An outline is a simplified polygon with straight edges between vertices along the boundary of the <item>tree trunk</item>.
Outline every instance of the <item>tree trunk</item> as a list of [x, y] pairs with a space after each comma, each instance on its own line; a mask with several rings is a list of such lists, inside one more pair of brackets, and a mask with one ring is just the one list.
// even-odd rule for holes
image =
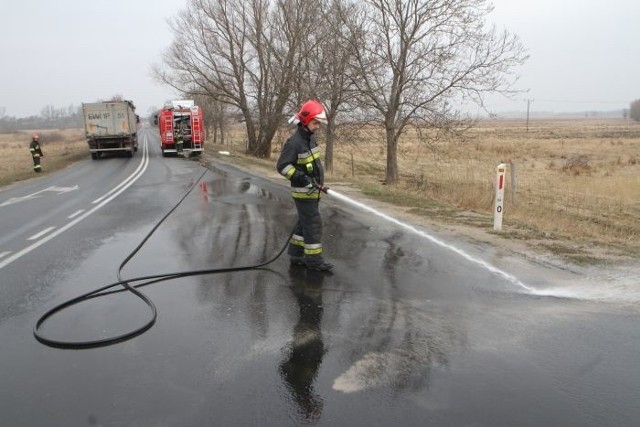
[[271, 154], [271, 138], [269, 138], [265, 137], [264, 139], [257, 144], [257, 149], [253, 152], [256, 157], [261, 158], [269, 158]]
[[259, 158], [270, 158], [272, 149], [272, 142], [278, 128], [278, 123], [274, 121], [270, 123], [261, 123], [261, 130], [258, 143], [255, 151], [253, 151], [254, 155]]
[[326, 146], [325, 151], [325, 162], [324, 167], [327, 172], [332, 173], [333, 171], [333, 152], [335, 129], [335, 125], [330, 121], [326, 128], [325, 133]]
[[257, 153], [259, 142], [256, 135], [256, 131], [255, 126], [251, 120], [246, 120], [246, 126], [247, 142], [246, 153], [255, 155]]
[[389, 185], [393, 185], [397, 183], [398, 179], [397, 147], [398, 142], [396, 136], [394, 129], [388, 127], [386, 130], [387, 156], [386, 175], [385, 182]]

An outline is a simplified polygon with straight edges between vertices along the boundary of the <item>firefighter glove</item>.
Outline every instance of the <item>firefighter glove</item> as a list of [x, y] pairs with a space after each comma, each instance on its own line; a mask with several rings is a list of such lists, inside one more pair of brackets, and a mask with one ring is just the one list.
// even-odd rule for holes
[[313, 184], [313, 182], [311, 178], [307, 175], [299, 171], [296, 171], [294, 175], [292, 177], [292, 181], [295, 187], [307, 187]]

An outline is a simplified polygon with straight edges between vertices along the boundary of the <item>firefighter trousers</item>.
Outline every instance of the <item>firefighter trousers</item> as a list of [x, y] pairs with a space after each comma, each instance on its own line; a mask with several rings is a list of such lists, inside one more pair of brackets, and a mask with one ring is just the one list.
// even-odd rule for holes
[[319, 210], [319, 200], [298, 200], [294, 199], [296, 208], [298, 215], [298, 219], [290, 242], [288, 248], [288, 254], [293, 257], [303, 257], [306, 264], [311, 265], [322, 264], [324, 261], [322, 255], [322, 222]]
[[40, 156], [39, 154], [35, 154], [32, 156], [33, 162], [33, 167], [35, 172], [41, 172], [41, 167], [40, 160], [41, 162]]

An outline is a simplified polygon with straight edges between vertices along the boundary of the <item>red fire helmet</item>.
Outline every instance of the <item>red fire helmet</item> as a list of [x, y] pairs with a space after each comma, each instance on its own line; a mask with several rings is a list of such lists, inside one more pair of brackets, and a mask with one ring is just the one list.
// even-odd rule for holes
[[303, 126], [307, 126], [311, 121], [311, 120], [315, 119], [324, 124], [328, 124], [328, 120], [325, 111], [324, 106], [319, 101], [315, 100], [309, 100], [302, 105], [300, 109], [296, 115], [297, 119], [301, 122]]

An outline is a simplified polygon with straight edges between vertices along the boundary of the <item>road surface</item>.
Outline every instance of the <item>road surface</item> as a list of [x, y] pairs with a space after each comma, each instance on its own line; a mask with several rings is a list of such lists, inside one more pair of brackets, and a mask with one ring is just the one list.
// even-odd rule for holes
[[[327, 196], [322, 203], [327, 258], [336, 265], [334, 275], [324, 275], [289, 266], [285, 256], [263, 269], [181, 278], [140, 288], [158, 308], [157, 322], [149, 331], [128, 341], [101, 348], [70, 351], [47, 347], [34, 339], [33, 326], [46, 310], [78, 295], [117, 281], [118, 266], [192, 186], [193, 190], [154, 233], [122, 272], [125, 278], [180, 271], [253, 265], [274, 257], [285, 244], [296, 217], [286, 186], [214, 161], [206, 169], [197, 161], [162, 157], [153, 127], [140, 132], [140, 149], [132, 159], [113, 157], [83, 161], [61, 172], [11, 186], [0, 191], [0, 330], [2, 339], [0, 426], [172, 426], [235, 425], [290, 426], [308, 424], [333, 426], [518, 425], [636, 425], [640, 416], [640, 338], [637, 281], [594, 283], [569, 272], [550, 273], [541, 266], [497, 256], [491, 248], [444, 240], [427, 229], [417, 233]], [[148, 321], [149, 308], [128, 293], [118, 293], [69, 308], [48, 320], [42, 331], [50, 338], [65, 340], [90, 340], [124, 333]]]

